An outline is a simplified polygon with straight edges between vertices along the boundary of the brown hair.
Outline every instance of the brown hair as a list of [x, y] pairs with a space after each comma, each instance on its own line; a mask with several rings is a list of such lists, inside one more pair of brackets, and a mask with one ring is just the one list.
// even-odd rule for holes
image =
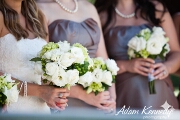
[[[43, 15], [41, 11], [38, 8], [34, 0], [24, 0], [22, 1], [22, 5], [21, 12], [24, 17], [25, 17], [26, 27], [29, 31], [33, 32], [37, 37], [45, 38], [47, 37], [47, 33], [45, 28], [45, 24], [43, 19]], [[23, 38], [27, 38], [29, 35], [27, 31], [23, 28], [22, 27], [19, 23], [18, 13], [9, 6], [6, 4], [5, 0], [0, 0], [0, 10], [2, 13], [4, 17], [4, 21], [5, 25], [10, 32], [11, 33], [15, 36], [17, 40], [20, 40], [23, 36]], [[28, 25], [32, 25], [31, 26], [32, 29], [29, 28]]]

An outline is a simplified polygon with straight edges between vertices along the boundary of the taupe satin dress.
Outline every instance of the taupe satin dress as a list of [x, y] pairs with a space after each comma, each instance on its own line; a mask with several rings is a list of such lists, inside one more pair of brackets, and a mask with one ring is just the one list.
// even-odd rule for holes
[[[127, 109], [130, 105], [131, 108], [144, 108], [144, 106], [148, 106], [148, 107], [152, 106], [152, 108], [158, 109], [162, 109], [161, 105], [163, 105], [166, 101], [175, 108], [178, 108], [178, 103], [176, 98], [173, 93], [173, 87], [171, 81], [169, 77], [163, 80], [156, 80], [155, 82], [156, 94], [151, 95], [149, 94], [148, 83], [148, 78], [141, 75], [127, 72], [126, 73], [120, 74], [116, 77], [116, 84], [117, 104], [117, 108], [122, 108], [125, 104]], [[128, 60], [128, 55], [127, 53], [128, 47], [127, 45], [130, 39], [140, 32], [139, 31], [145, 28], [152, 28], [150, 25], [146, 24], [141, 24], [143, 25], [135, 26], [117, 26], [110, 29], [105, 35], [105, 41], [108, 54], [110, 58], [117, 60]], [[163, 62], [159, 59], [157, 59], [156, 62]]]
[[[100, 39], [100, 30], [97, 23], [91, 18], [89, 18], [81, 22], [78, 22], [67, 20], [62, 19], [58, 20], [55, 21], [48, 26], [49, 32], [49, 40], [52, 42], [57, 42], [67, 40], [71, 45], [75, 43], [80, 43], [85, 47], [88, 49], [88, 54], [89, 52], [90, 57], [95, 57], [97, 52], [98, 46]], [[79, 107], [77, 108], [90, 107], [90, 108], [93, 107], [89, 105], [82, 101], [78, 99], [70, 98], [68, 98], [68, 107], [66, 108]]]

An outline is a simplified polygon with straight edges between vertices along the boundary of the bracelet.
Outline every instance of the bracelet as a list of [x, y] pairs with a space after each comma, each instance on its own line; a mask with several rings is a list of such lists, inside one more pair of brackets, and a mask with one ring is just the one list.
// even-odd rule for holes
[[24, 81], [24, 97], [27, 97], [27, 81]]
[[19, 94], [21, 90], [24, 83], [25, 82], [22, 82], [19, 89]]

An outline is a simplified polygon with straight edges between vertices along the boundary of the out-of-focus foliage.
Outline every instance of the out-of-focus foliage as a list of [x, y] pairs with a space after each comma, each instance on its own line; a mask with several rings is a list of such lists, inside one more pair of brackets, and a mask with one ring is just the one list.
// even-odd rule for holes
[[89, 2], [94, 3], [96, 1], [94, 0], [88, 0]]

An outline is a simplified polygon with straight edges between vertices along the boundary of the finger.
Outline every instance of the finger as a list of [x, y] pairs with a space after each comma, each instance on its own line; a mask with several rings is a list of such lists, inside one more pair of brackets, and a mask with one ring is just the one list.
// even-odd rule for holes
[[155, 62], [153, 59], [149, 58], [143, 59], [145, 58], [140, 58], [141, 61], [148, 62], [152, 64], [156, 63]]
[[55, 98], [55, 102], [57, 103], [64, 104], [68, 102], [68, 99], [60, 98]]
[[155, 79], [161, 79], [159, 78], [163, 77], [163, 72], [161, 72], [155, 76]]
[[156, 69], [162, 66], [164, 64], [160, 63], [155, 63], [157, 64], [152, 65], [154, 69]]
[[114, 101], [108, 100], [104, 100], [100, 103], [104, 106], [108, 106], [107, 107], [112, 104], [114, 104]]
[[56, 88], [56, 91], [59, 93], [65, 93], [67, 90], [64, 88]]
[[59, 92], [61, 93], [57, 93], [55, 97], [64, 98], [68, 97], [70, 94], [69, 92], [63, 92], [65, 93]]
[[68, 105], [66, 103], [60, 104], [62, 103], [56, 103], [56, 107], [57, 106], [61, 108], [66, 107]]
[[148, 74], [142, 71], [138, 70], [137, 69], [137, 73], [144, 76], [148, 76]]
[[103, 96], [102, 100], [109, 100], [110, 98], [110, 96]]
[[165, 68], [161, 67], [157, 69], [156, 69], [154, 73], [152, 74], [155, 76], [156, 76], [165, 70], [163, 69]]
[[106, 107], [100, 104], [99, 106], [98, 104], [98, 109], [101, 110], [108, 110], [109, 108], [110, 107]]
[[110, 96], [110, 92], [109, 91], [105, 91], [101, 93], [105, 96]]
[[151, 69], [144, 67], [140, 66], [138, 69], [140, 70], [138, 71], [141, 71], [147, 74], [150, 73], [151, 73]]

